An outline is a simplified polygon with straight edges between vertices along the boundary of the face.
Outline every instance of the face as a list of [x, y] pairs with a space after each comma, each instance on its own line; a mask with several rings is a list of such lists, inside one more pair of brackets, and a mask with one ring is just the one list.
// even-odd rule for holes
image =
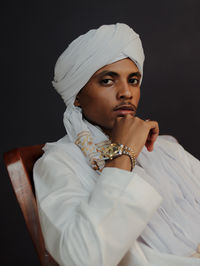
[[119, 116], [124, 116], [128, 114], [135, 116], [140, 97], [140, 87], [139, 85], [141, 76], [136, 66], [132, 60], [127, 58], [103, 67], [96, 72], [94, 74], [87, 83], [82, 89], [77, 96], [75, 103], [76, 106], [80, 106], [84, 115], [86, 119], [92, 123], [101, 127], [105, 133], [109, 134], [109, 131], [111, 131], [114, 125], [115, 119]]

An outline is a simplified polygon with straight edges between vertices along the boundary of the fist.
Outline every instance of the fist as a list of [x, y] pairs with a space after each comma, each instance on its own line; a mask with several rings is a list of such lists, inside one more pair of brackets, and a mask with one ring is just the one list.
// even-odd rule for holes
[[127, 115], [123, 117], [118, 117], [116, 118], [114, 126], [111, 132], [111, 141], [117, 143], [123, 144], [126, 145], [131, 148], [135, 152], [136, 156], [137, 157], [145, 145], [147, 149], [150, 153], [153, 149], [154, 144], [159, 134], [159, 127], [157, 122], [148, 120], [144, 121], [138, 117], [134, 117], [131, 115]]

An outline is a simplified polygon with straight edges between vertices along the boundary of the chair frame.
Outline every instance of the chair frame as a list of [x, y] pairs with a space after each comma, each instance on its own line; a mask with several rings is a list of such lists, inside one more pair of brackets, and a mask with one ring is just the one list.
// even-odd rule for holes
[[42, 266], [58, 266], [58, 265], [46, 250], [39, 220], [38, 212], [33, 183], [32, 174], [33, 167], [35, 162], [43, 153], [42, 149], [43, 145], [33, 145], [35, 146], [30, 146], [18, 148], [12, 150], [4, 153], [4, 160], [8, 173], [14, 192], [20, 207], [25, 220], [26, 226], [30, 234], [40, 262]]

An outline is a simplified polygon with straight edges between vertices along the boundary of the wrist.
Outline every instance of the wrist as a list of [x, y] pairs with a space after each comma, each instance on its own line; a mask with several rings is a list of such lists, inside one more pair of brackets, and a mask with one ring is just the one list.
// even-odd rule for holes
[[106, 160], [105, 165], [105, 167], [111, 167], [118, 168], [124, 170], [131, 171], [131, 163], [130, 158], [126, 155], [121, 155], [121, 156], [114, 158], [111, 160]]

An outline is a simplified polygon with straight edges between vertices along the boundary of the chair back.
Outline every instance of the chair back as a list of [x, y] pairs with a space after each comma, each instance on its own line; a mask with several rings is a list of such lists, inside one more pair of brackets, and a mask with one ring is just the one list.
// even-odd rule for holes
[[59, 266], [57, 264], [46, 250], [42, 233], [40, 225], [37, 207], [34, 188], [33, 181], [33, 175], [32, 173], [34, 164], [39, 157], [43, 154], [42, 145], [31, 146], [18, 148], [4, 153], [4, 159], [5, 163], [11, 183], [13, 188], [18, 202], [22, 212], [25, 220], [26, 226], [30, 234], [39, 259], [42, 266]]

